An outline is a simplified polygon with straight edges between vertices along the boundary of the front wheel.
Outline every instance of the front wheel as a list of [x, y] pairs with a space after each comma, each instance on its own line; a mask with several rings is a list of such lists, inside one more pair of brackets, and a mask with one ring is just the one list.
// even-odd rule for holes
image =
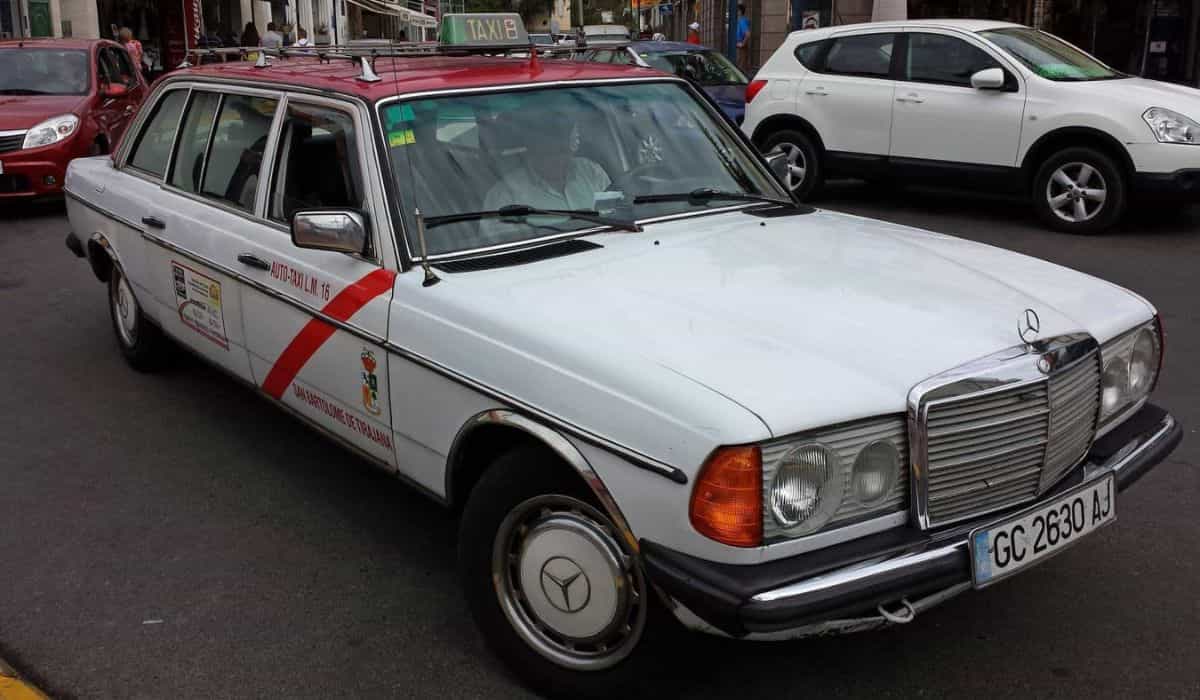
[[1124, 176], [1114, 161], [1105, 154], [1092, 148], [1076, 147], [1059, 151], [1045, 161], [1034, 178], [1032, 195], [1035, 208], [1040, 218], [1050, 227], [1067, 233], [1080, 234], [1093, 234], [1102, 232], [1115, 224], [1123, 213], [1126, 203], [1126, 186]]
[[819, 151], [811, 138], [802, 132], [789, 130], [772, 133], [763, 143], [762, 153], [769, 153], [778, 150], [786, 154], [786, 173], [784, 177], [784, 184], [791, 193], [800, 200], [804, 200], [822, 184], [823, 172]]
[[651, 595], [636, 556], [609, 517], [592, 503], [592, 499], [570, 471], [542, 449], [520, 448], [497, 459], [473, 490], [464, 509], [459, 539], [459, 567], [466, 596], [476, 622], [491, 648], [524, 680], [541, 692], [564, 697], [616, 696], [638, 679], [645, 654], [637, 652], [644, 644]]

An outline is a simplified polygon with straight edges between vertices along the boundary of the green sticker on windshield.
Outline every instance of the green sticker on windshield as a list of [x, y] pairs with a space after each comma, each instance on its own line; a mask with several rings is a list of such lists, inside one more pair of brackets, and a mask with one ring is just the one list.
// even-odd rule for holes
[[388, 134], [388, 143], [390, 147], [397, 147], [415, 143], [415, 136], [412, 129], [400, 129], [402, 130], [390, 131]]
[[407, 104], [394, 106], [386, 110], [386, 125], [389, 130], [392, 130], [403, 122], [411, 122], [415, 121], [415, 115], [411, 106]]

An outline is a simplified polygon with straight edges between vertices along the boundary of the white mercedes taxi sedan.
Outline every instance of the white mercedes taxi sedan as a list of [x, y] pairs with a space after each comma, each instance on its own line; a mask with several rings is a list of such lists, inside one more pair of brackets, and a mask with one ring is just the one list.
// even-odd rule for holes
[[1038, 215], [1049, 227], [1072, 233], [1099, 233], [1117, 222], [1133, 196], [1165, 202], [1194, 203], [1200, 199], [1200, 90], [1125, 75], [1048, 33], [1009, 23], [974, 20], [915, 20], [840, 26], [792, 33], [762, 68], [749, 86], [744, 131], [763, 150], [782, 149], [790, 155], [789, 187], [805, 197], [828, 176], [855, 176], [877, 181], [929, 182], [991, 193], [1028, 195]]
[[640, 68], [526, 58], [423, 55], [379, 56], [373, 68], [337, 58], [280, 58], [261, 68], [243, 62], [176, 71], [159, 83], [114, 157], [76, 160], [68, 172], [69, 245], [106, 285], [117, 346], [137, 370], [161, 363], [165, 336], [214, 364], [356, 453], [461, 513], [458, 556], [468, 605], [491, 648], [536, 688], [570, 697], [611, 693], [657, 669], [652, 632], [674, 618], [690, 629], [745, 639], [777, 639], [905, 623], [941, 600], [1019, 573], [1114, 521], [1122, 491], [1174, 449], [1182, 432], [1168, 412], [1148, 402], [1162, 363], [1162, 330], [1154, 307], [1137, 295], [1079, 272], [961, 239], [797, 205], [747, 139], [685, 80]]

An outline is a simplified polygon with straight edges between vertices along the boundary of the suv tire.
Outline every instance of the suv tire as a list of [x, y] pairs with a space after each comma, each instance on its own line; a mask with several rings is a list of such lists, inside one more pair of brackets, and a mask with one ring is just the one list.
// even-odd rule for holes
[[[540, 692], [557, 697], [619, 697], [645, 679], [651, 655], [647, 653], [649, 618], [663, 617], [635, 554], [571, 470], [539, 445], [513, 449], [495, 460], [472, 490], [462, 514], [458, 543], [458, 566], [470, 611], [489, 646], [520, 678]], [[656, 619], [655, 630], [664, 629], [666, 620]]]
[[1038, 215], [1047, 226], [1063, 232], [1084, 235], [1100, 233], [1111, 227], [1119, 220], [1126, 206], [1126, 184], [1124, 175], [1114, 160], [1101, 151], [1087, 147], [1072, 147], [1057, 152], [1044, 161], [1034, 178], [1032, 191], [1033, 203]]
[[771, 134], [764, 140], [762, 150], [765, 155], [779, 148], [788, 153], [788, 166], [789, 174], [785, 185], [794, 196], [801, 200], [805, 200], [819, 188], [823, 181], [823, 172], [819, 150], [807, 134], [794, 130], [782, 130]]

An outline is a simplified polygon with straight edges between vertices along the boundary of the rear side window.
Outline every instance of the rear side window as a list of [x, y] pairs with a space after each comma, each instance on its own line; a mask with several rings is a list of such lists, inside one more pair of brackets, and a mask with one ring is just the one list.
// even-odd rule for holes
[[246, 211], [252, 211], [267, 139], [277, 105], [276, 99], [230, 94], [223, 97], [204, 166], [201, 193]]
[[155, 107], [153, 114], [143, 127], [128, 162], [133, 167], [161, 178], [164, 173], [179, 122], [180, 116], [189, 91], [177, 89], [170, 91], [163, 96]]
[[866, 77], [885, 78], [889, 76], [895, 36], [889, 33], [879, 33], [844, 37], [834, 39], [828, 51], [825, 62], [825, 72], [836, 74]]
[[204, 158], [219, 102], [219, 95], [215, 93], [194, 91], [179, 134], [176, 155], [172, 163], [172, 171], [169, 181], [171, 185], [192, 193], [198, 193], [204, 165]]
[[806, 68], [810, 70], [820, 72], [823, 68], [821, 58], [824, 52], [824, 48], [828, 45], [828, 41], [818, 41], [799, 45], [795, 51], [795, 55], [798, 61]]
[[909, 35], [905, 75], [908, 81], [943, 84], [970, 87], [970, 76], [979, 71], [990, 68], [1001, 67], [999, 63], [984, 51], [959, 38], [937, 34], [915, 33]]

